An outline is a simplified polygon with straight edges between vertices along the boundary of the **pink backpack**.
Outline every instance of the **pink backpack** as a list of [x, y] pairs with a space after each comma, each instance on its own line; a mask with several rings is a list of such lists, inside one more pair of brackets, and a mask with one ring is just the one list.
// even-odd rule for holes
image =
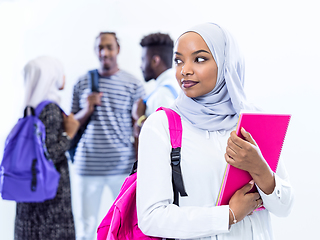
[[[136, 193], [137, 175], [136, 171], [137, 165], [135, 162], [131, 175], [127, 177], [122, 186], [118, 196], [97, 229], [97, 240], [132, 240], [163, 239], [156, 237], [152, 237], [144, 235], [138, 226], [138, 223], [136, 207]], [[172, 176], [172, 180], [174, 192], [174, 204], [179, 205], [179, 192], [181, 196], [188, 196], [184, 188], [180, 166], [180, 156], [182, 133], [182, 128], [180, 116], [173, 110], [161, 107], [157, 110], [164, 110], [168, 118], [170, 137], [172, 148], [171, 156]]]

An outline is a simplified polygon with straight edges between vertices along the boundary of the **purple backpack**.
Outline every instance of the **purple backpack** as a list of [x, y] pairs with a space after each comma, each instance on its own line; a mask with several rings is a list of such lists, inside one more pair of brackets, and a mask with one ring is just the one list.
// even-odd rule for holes
[[[45, 106], [52, 102], [48, 101], [44, 101], [39, 104], [35, 110], [31, 107], [27, 107], [24, 111], [24, 117], [20, 118], [9, 134], [6, 140], [5, 145], [3, 158], [0, 167], [0, 192], [3, 199], [8, 200], [12, 200], [18, 202], [41, 202], [55, 197], [59, 181], [60, 176], [53, 163], [50, 159], [45, 144], [45, 139], [46, 135], [45, 126], [38, 117]], [[27, 115], [29, 110], [31, 111], [31, 115]]]
[[[163, 238], [147, 236], [142, 233], [138, 226], [138, 223], [136, 207], [136, 192], [137, 176], [136, 169], [137, 165], [135, 163], [131, 175], [127, 177], [122, 186], [118, 196], [97, 229], [97, 240], [159, 240]], [[161, 107], [157, 110], [164, 110], [168, 118], [170, 137], [172, 148], [171, 157], [172, 175], [172, 179], [174, 194], [174, 204], [179, 205], [179, 192], [181, 196], [188, 196], [184, 188], [180, 165], [180, 155], [182, 135], [182, 128], [180, 116], [177, 113], [170, 109]]]

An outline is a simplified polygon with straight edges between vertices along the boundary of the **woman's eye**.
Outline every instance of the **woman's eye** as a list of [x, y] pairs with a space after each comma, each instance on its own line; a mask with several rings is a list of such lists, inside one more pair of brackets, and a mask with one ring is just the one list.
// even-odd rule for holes
[[174, 59], [174, 62], [177, 64], [179, 64], [183, 62], [179, 59]]
[[197, 57], [195, 60], [195, 62], [202, 62], [206, 61], [206, 59], [202, 57]]

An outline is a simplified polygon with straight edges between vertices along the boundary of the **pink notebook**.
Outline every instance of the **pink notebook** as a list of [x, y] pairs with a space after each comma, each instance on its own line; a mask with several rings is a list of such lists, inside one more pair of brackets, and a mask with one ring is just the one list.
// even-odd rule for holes
[[[287, 114], [276, 114], [254, 113], [241, 113], [238, 122], [236, 132], [238, 136], [242, 137], [240, 131], [241, 127], [251, 134], [259, 147], [262, 154], [272, 170], [272, 171], [276, 172], [280, 155], [284, 141], [291, 116]], [[226, 169], [216, 205], [218, 206], [223, 205], [228, 205], [230, 199], [237, 190], [241, 188], [252, 180], [251, 175], [246, 171], [238, 169], [228, 164]], [[251, 192], [257, 191], [256, 186]], [[259, 210], [263, 209], [262, 206]]]

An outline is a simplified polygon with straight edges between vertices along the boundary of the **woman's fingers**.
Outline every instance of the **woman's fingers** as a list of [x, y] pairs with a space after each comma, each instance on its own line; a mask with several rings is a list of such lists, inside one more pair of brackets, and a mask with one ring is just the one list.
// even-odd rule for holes
[[241, 133], [245, 140], [254, 145], [257, 146], [256, 142], [255, 141], [252, 137], [250, 133], [248, 132], [242, 127], [241, 129]]
[[244, 186], [239, 190], [237, 191], [241, 191], [243, 195], [247, 194], [253, 187], [254, 186], [254, 182], [252, 179], [249, 183]]

